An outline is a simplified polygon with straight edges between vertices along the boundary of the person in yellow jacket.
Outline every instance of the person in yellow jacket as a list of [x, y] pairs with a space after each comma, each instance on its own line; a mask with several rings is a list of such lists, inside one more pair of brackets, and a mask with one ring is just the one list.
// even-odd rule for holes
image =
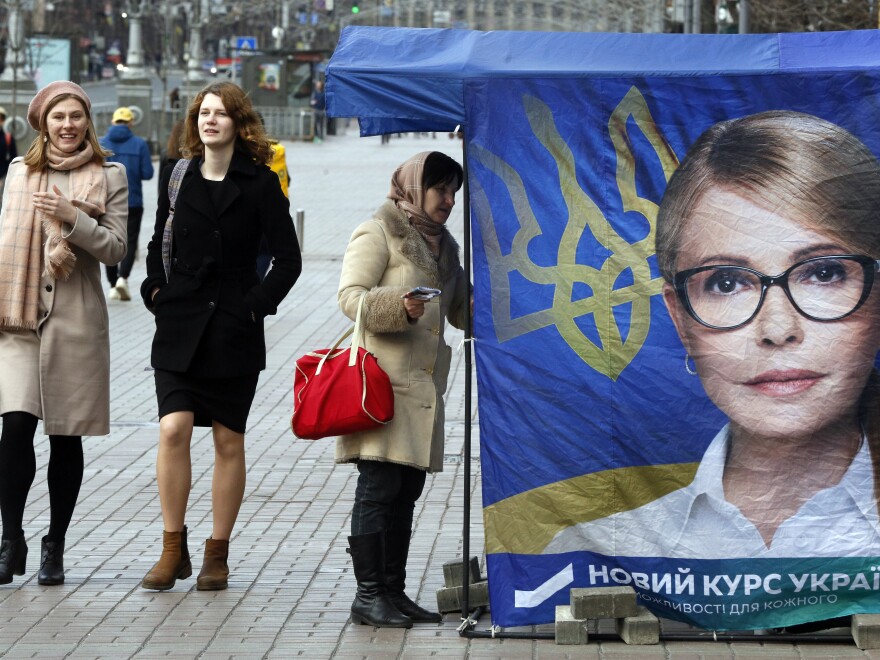
[[[286, 161], [285, 147], [275, 140], [270, 140], [270, 145], [272, 153], [271, 159], [269, 165], [271, 170], [277, 174], [283, 194], [289, 199], [289, 185], [290, 179]], [[257, 271], [261, 279], [265, 276], [271, 265], [271, 258], [268, 251], [268, 244], [264, 235], [261, 241], [257, 259]]]
[[270, 164], [270, 169], [278, 175], [282, 191], [289, 200], [289, 173], [287, 168], [285, 147], [276, 141], [270, 141], [272, 153], [272, 158]]

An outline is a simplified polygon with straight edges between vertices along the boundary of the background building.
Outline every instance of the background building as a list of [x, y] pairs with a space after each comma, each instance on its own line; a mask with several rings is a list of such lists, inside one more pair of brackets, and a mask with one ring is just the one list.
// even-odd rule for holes
[[[206, 71], [234, 57], [239, 37], [253, 37], [257, 52], [333, 51], [340, 30], [349, 24], [489, 30], [656, 32], [782, 32], [877, 28], [877, 0], [675, 0], [183, 0], [8, 0], [0, 6], [0, 25], [7, 26], [9, 12], [17, 9], [23, 17], [24, 34], [70, 39], [74, 78], [82, 80], [113, 76], [116, 65], [125, 63], [129, 44], [129, 16], [133, 7], [142, 13], [143, 64], [158, 71], [186, 68], [190, 56], [189, 40], [194, 24], [201, 28], [199, 67]], [[9, 44], [9, 29], [0, 32], [0, 66], [4, 64]]]

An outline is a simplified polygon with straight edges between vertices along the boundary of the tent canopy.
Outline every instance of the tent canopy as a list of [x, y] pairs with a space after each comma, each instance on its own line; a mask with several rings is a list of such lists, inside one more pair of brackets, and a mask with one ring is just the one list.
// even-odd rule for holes
[[407, 131], [448, 131], [467, 123], [463, 90], [467, 81], [496, 78], [532, 78], [624, 76], [700, 76], [704, 75], [875, 69], [880, 63], [880, 31], [737, 35], [714, 35], [518, 32], [485, 32], [445, 29], [393, 28], [350, 26], [345, 28], [327, 69], [327, 107], [329, 116], [359, 118], [362, 136]]

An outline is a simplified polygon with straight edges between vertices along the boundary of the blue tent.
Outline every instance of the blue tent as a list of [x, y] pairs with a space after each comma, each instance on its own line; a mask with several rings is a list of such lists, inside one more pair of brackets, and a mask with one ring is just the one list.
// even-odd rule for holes
[[[345, 30], [327, 69], [328, 113], [359, 119], [362, 135], [412, 131], [448, 131], [463, 125], [472, 240], [483, 513], [493, 623], [506, 627], [551, 622], [573, 587], [633, 585], [643, 604], [660, 615], [714, 630], [774, 628], [880, 609], [880, 526], [873, 486], [880, 438], [867, 437], [856, 456], [838, 457], [849, 475], [773, 525], [741, 512], [720, 488], [728, 444], [781, 439], [816, 466], [845, 443], [831, 439], [814, 453], [806, 449], [827, 419], [806, 423], [816, 411], [847, 410], [846, 428], [867, 428], [857, 411], [868, 386], [834, 389], [845, 401], [818, 400], [820, 372], [835, 372], [839, 354], [856, 355], [862, 384], [874, 365], [875, 345], [842, 333], [844, 324], [808, 328], [811, 341], [791, 341], [787, 347], [823, 346], [786, 364], [778, 352], [771, 367], [761, 352], [774, 342], [742, 339], [756, 328], [761, 303], [741, 325], [712, 325], [711, 350], [686, 351], [683, 343], [704, 326], [679, 309], [668, 267], [662, 273], [655, 236], [668, 182], [701, 134], [741, 121], [782, 122], [785, 145], [774, 154], [794, 153], [795, 135], [849, 135], [847, 153], [880, 152], [880, 32], [763, 35], [702, 35], [500, 32], [352, 27]], [[836, 235], [806, 219], [834, 216], [824, 208], [803, 207], [825, 183], [854, 181], [831, 148], [806, 167], [799, 161], [774, 178], [792, 186], [759, 198], [760, 223], [748, 226], [723, 203], [698, 216], [713, 225], [696, 234], [713, 249], [672, 274], [723, 273], [701, 285], [721, 299], [721, 288], [740, 281], [728, 273], [784, 273], [809, 255], [871, 263], [874, 223], [845, 224]], [[778, 483], [797, 493], [786, 499], [768, 491], [760, 503], [779, 512], [808, 490], [800, 480], [807, 468]], [[856, 186], [834, 211], [873, 209], [872, 186]], [[745, 365], [764, 374], [722, 382]], [[752, 499], [761, 500], [761, 487], [777, 483], [749, 483]], [[862, 156], [870, 181], [880, 165]], [[668, 256], [685, 238], [665, 242]], [[692, 219], [682, 212], [678, 237]], [[763, 153], [764, 142], [756, 143], [748, 154]], [[785, 308], [797, 324], [805, 317]], [[805, 183], [820, 170], [825, 179]]]
[[446, 29], [365, 27], [351, 26], [344, 29], [327, 69], [327, 111], [330, 116], [359, 118], [362, 136], [411, 131], [449, 131], [468, 122], [463, 89], [469, 81], [511, 78], [574, 78], [630, 75], [685, 76], [872, 69], [880, 65], [880, 34], [876, 30], [840, 33], [804, 33], [745, 35], [700, 35], [518, 32], [483, 32]]

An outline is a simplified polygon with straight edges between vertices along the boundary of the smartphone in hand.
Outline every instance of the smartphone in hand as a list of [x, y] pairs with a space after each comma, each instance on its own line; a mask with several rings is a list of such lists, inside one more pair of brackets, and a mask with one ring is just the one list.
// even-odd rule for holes
[[434, 297], [441, 294], [441, 290], [427, 287], [420, 286], [412, 289], [401, 297], [405, 298], [409, 298], [424, 301], [430, 300]]

